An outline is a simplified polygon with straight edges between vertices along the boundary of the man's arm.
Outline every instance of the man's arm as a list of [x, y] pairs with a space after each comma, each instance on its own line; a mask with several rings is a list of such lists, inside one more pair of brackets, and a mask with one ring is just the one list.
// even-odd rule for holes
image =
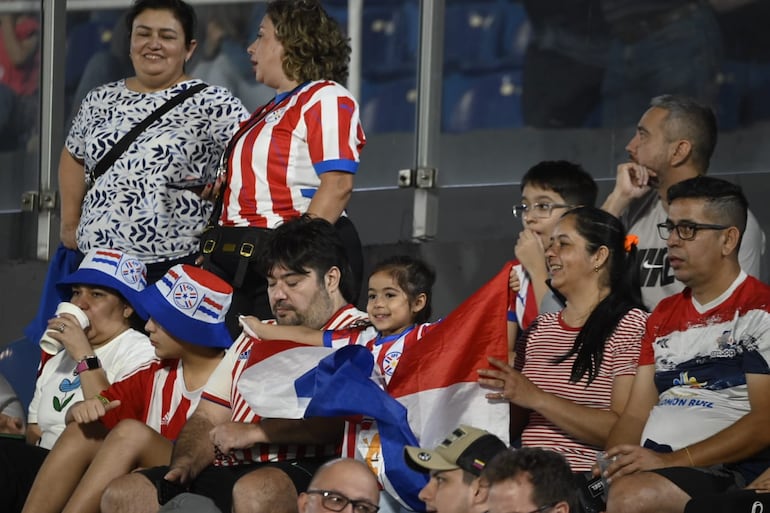
[[228, 453], [233, 450], [249, 448], [259, 443], [284, 444], [324, 444], [339, 443], [344, 429], [344, 419], [330, 418], [312, 418], [310, 419], [263, 419], [258, 423], [225, 422], [214, 427], [209, 434], [212, 445], [216, 447], [223, 453]]
[[65, 247], [72, 249], [77, 249], [76, 231], [80, 220], [82, 203], [86, 192], [84, 163], [76, 160], [65, 147], [61, 153], [58, 171], [61, 203], [61, 240]]
[[619, 217], [624, 213], [634, 199], [644, 196], [650, 189], [650, 179], [656, 176], [655, 172], [641, 165], [632, 162], [628, 162], [618, 165], [616, 173], [616, 182], [613, 191], [609, 194], [601, 208], [614, 216]]
[[739, 250], [739, 260], [741, 268], [748, 274], [755, 277], [760, 278], [761, 270], [761, 264], [765, 247], [765, 235], [752, 212], [748, 211], [747, 222], [745, 231], [741, 239], [741, 244]]
[[654, 365], [643, 365], [638, 368], [632, 384], [630, 394], [624, 410], [610, 432], [604, 447], [611, 448], [620, 444], [628, 444], [639, 445], [643, 430], [652, 408], [658, 402], [658, 393], [654, 383]]
[[197, 476], [203, 469], [214, 461], [215, 456], [214, 447], [210, 440], [209, 433], [215, 426], [231, 421], [231, 410], [226, 407], [205, 399], [200, 401], [195, 411], [187, 421], [182, 429], [174, 447], [169, 472], [165, 475], [166, 480], [187, 484]]
[[676, 451], [671, 455], [678, 456], [679, 463], [688, 466], [693, 463], [697, 466], [707, 466], [716, 464], [736, 462], [747, 458], [766, 448], [770, 443], [770, 383], [770, 375], [752, 374], [746, 374], [751, 411], [727, 428], [697, 443], [688, 446], [687, 450]]
[[267, 439], [270, 443], [287, 444], [331, 444], [340, 442], [344, 429], [344, 418], [314, 417], [313, 418], [293, 420], [285, 419], [263, 419], [261, 423]]

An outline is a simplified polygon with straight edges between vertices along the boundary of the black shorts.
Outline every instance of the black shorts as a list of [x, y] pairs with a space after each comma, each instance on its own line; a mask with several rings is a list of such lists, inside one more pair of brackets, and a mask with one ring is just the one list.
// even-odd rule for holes
[[[243, 476], [255, 470], [268, 467], [277, 468], [286, 473], [293, 483], [298, 493], [306, 490], [315, 471], [329, 459], [311, 459], [293, 460], [277, 462], [251, 463], [228, 467], [208, 466], [198, 475], [189, 488], [190, 492], [209, 497], [224, 513], [232, 510], [232, 490], [235, 483]], [[137, 471], [148, 478], [158, 489], [158, 483], [169, 470], [168, 466], [145, 469]]]
[[705, 495], [724, 492], [739, 489], [746, 485], [745, 480], [739, 472], [721, 465], [706, 467], [673, 467], [657, 469], [649, 471], [666, 478], [693, 498]]
[[770, 511], [770, 493], [758, 493], [754, 490], [747, 490], [737, 490], [715, 495], [706, 495], [690, 500], [685, 507], [684, 513], [755, 513], [763, 511]]

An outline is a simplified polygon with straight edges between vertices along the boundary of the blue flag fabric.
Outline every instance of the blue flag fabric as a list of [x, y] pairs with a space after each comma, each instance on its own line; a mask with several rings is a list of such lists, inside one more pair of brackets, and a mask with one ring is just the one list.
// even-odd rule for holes
[[374, 418], [378, 425], [383, 459], [385, 463], [385, 475], [393, 490], [414, 511], [424, 511], [424, 504], [417, 495], [427, 482], [427, 474], [413, 470], [407, 465], [403, 454], [405, 445], [418, 446], [418, 440], [409, 426], [406, 408], [381, 388], [372, 378], [374, 360], [371, 352], [364, 346], [351, 345], [340, 349], [321, 360], [318, 366], [301, 377], [294, 383], [298, 396], [312, 397], [305, 413], [305, 417], [363, 415]]
[[61, 298], [56, 289], [56, 284], [77, 269], [84, 256], [81, 252], [67, 248], [60, 244], [50, 262], [45, 282], [41, 294], [38, 310], [36, 316], [24, 330], [25, 336], [36, 345], [47, 328], [48, 320], [52, 318], [60, 301], [70, 298]]

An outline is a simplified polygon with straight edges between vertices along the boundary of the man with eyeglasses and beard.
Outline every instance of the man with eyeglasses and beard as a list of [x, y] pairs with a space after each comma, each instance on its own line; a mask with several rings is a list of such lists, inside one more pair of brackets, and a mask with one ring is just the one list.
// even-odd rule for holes
[[672, 185], [668, 190], [668, 219], [658, 225], [660, 237], [666, 240], [669, 262], [676, 278], [687, 286], [682, 292], [663, 300], [649, 317], [637, 371], [625, 410], [609, 434], [607, 457], [612, 460], [604, 475], [609, 483], [607, 513], [682, 513], [688, 500], [745, 486], [770, 465], [770, 287], [742, 271], [737, 254], [746, 225], [748, 204], [739, 186], [713, 177], [700, 176]]

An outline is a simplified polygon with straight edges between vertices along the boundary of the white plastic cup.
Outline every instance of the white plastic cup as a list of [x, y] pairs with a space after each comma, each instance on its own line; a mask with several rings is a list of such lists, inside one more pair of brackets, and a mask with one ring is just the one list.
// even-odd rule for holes
[[[69, 302], [60, 302], [55, 312], [58, 318], [62, 314], [70, 314], [77, 319], [82, 329], [86, 329], [90, 325], [90, 321], [84, 312], [77, 306]], [[53, 330], [47, 329], [39, 342], [41, 349], [47, 353], [53, 355], [57, 354], [63, 347], [60, 342], [51, 337], [50, 333], [57, 333]]]
[[602, 497], [606, 504], [608, 494], [609, 484], [605, 478], [604, 473], [607, 469], [611, 463], [615, 461], [616, 457], [609, 458], [605, 451], [599, 451], [596, 455], [596, 459], [600, 472], [601, 481], [603, 486], [603, 490]]

